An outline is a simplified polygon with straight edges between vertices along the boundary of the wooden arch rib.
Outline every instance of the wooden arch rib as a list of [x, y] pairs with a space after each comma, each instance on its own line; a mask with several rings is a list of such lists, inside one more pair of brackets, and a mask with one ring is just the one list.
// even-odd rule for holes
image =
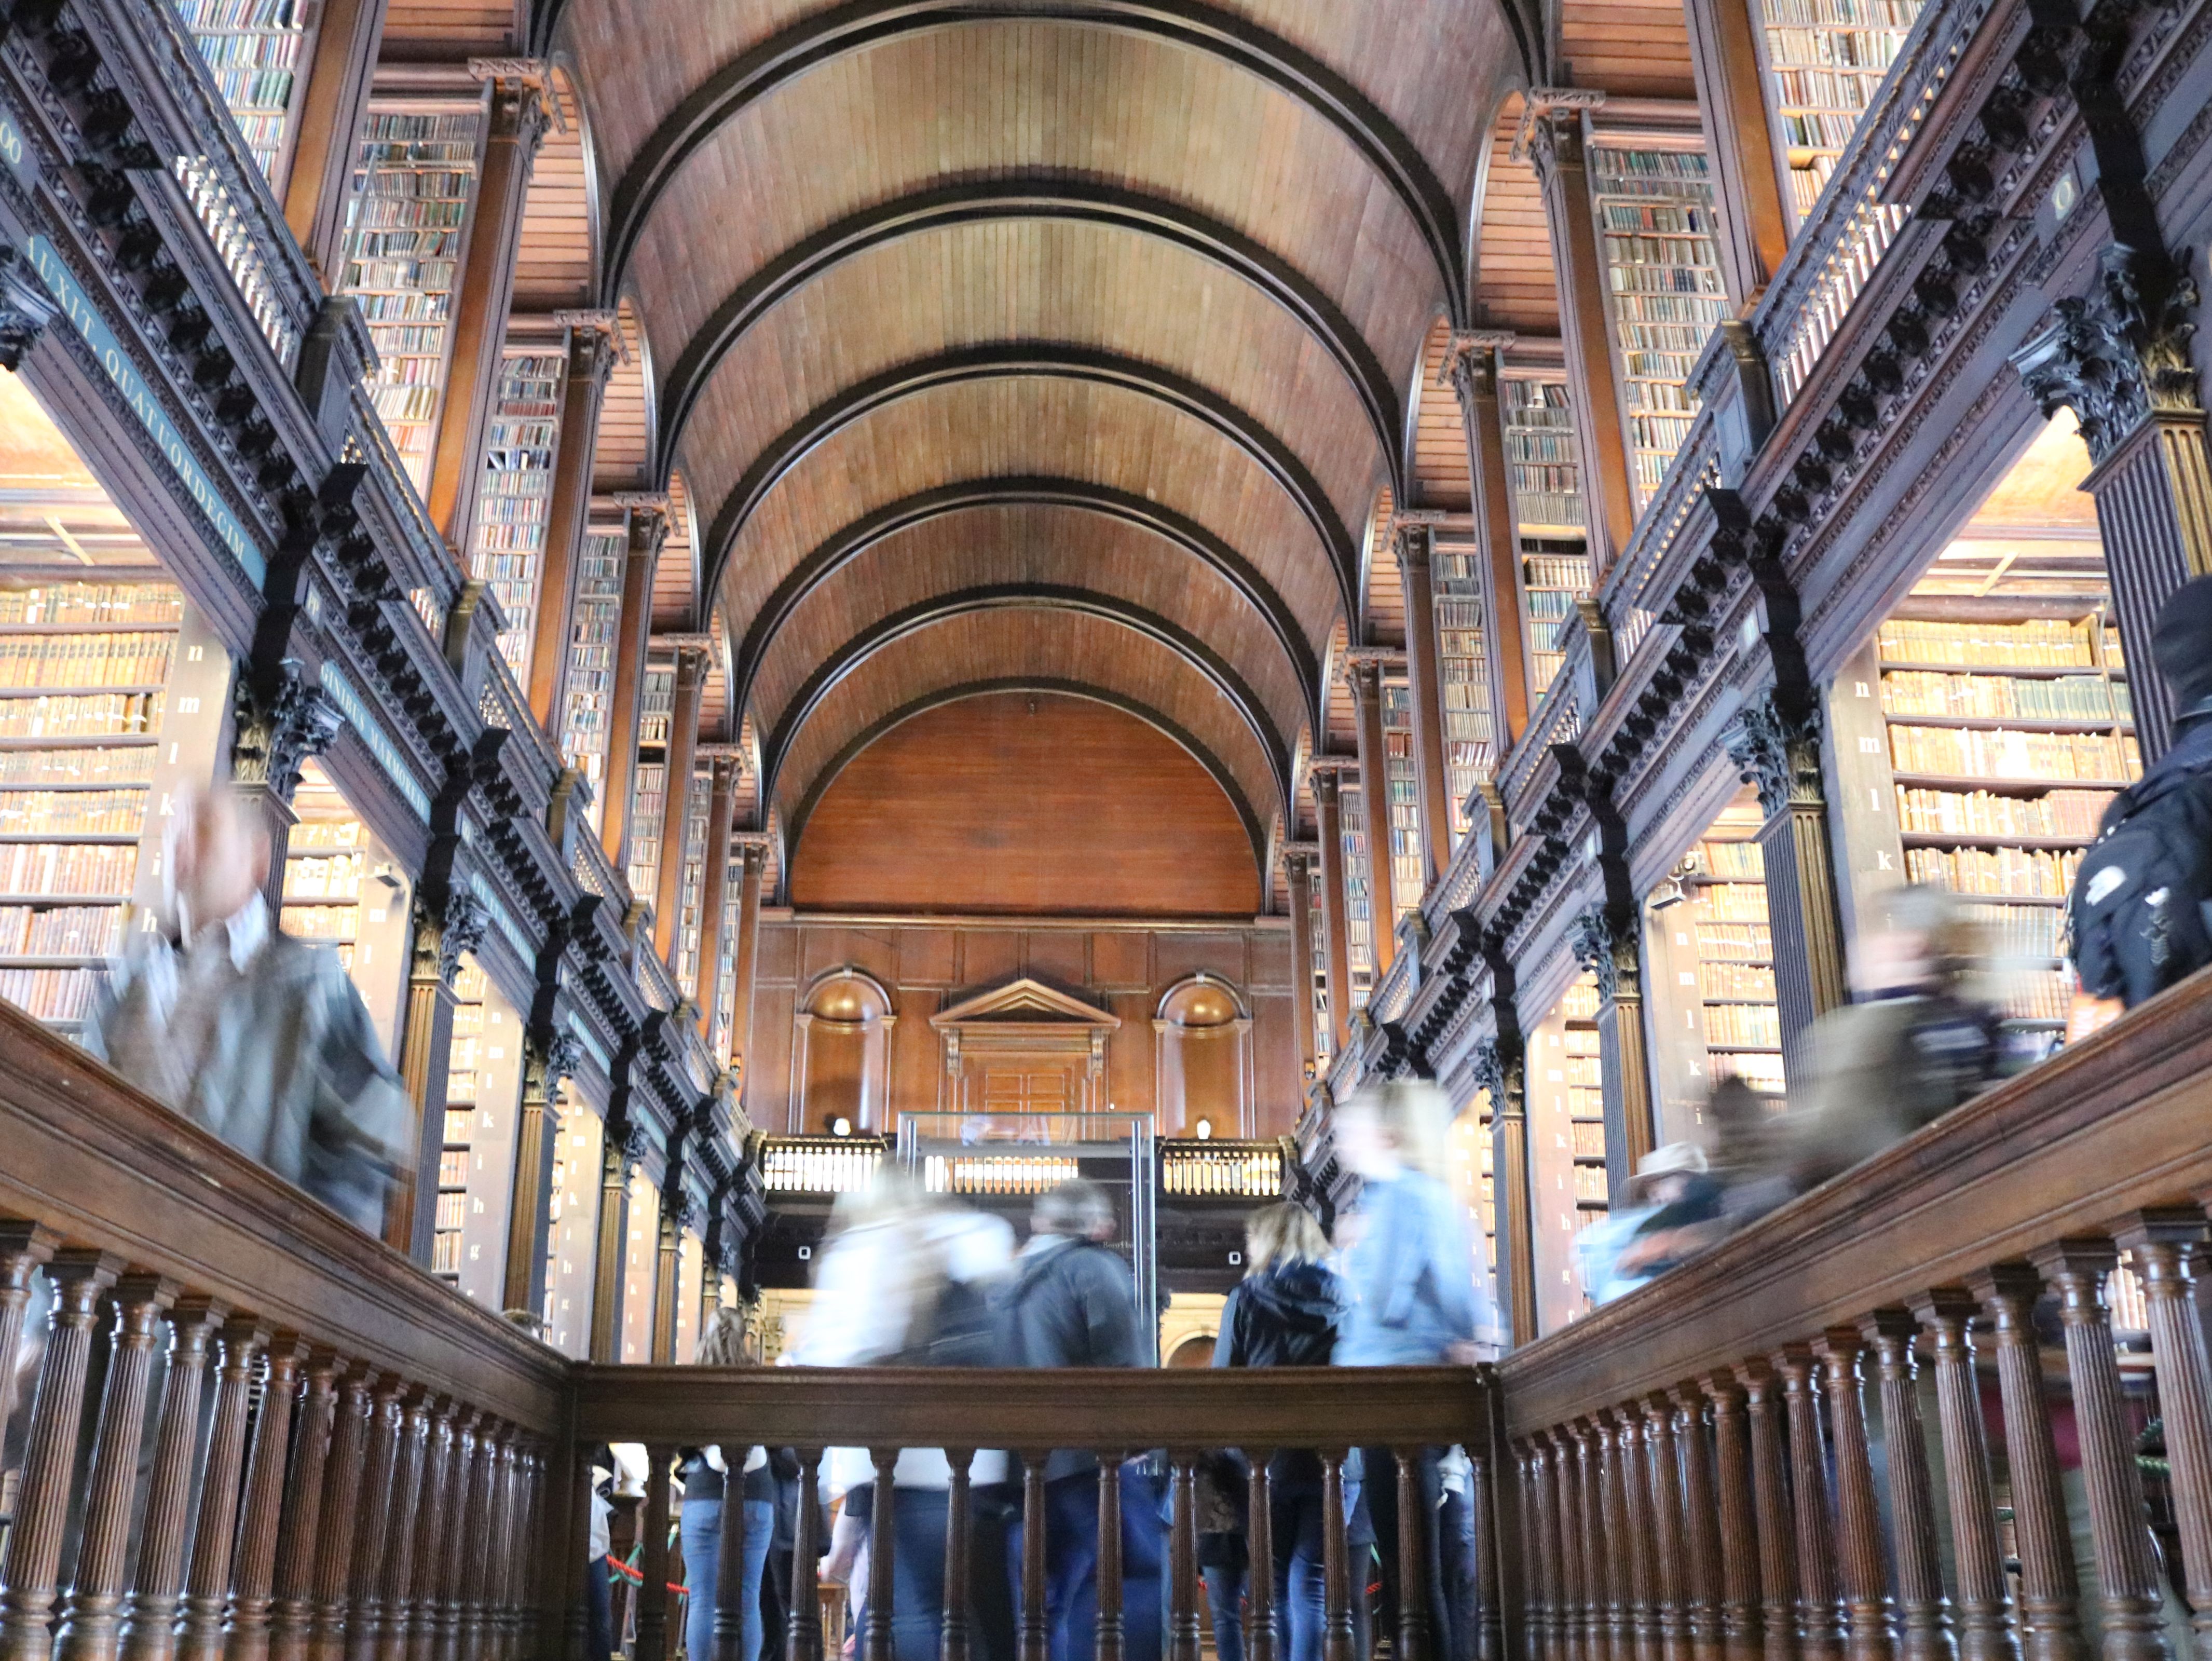
[[893, 241], [947, 227], [1009, 219], [1063, 219], [1111, 227], [1162, 239], [1226, 268], [1273, 301], [1322, 345], [1359, 398], [1395, 488], [1402, 485], [1397, 435], [1401, 405], [1389, 374], [1365, 338], [1333, 299], [1298, 269], [1225, 222], [1158, 196], [1114, 186], [1054, 177], [964, 182], [917, 193], [859, 210], [811, 234], [744, 279], [686, 344], [672, 367], [661, 403], [667, 417], [661, 437], [660, 471], [665, 477], [690, 411], [720, 364], [749, 329], [763, 321], [781, 302], [835, 265]]
[[794, 423], [749, 465], [719, 508], [706, 537], [705, 594], [718, 592], [725, 563], [745, 521], [780, 481], [799, 465], [809, 452], [842, 429], [890, 403], [934, 389], [977, 380], [1031, 378], [1080, 380], [1133, 391], [1193, 417], [1240, 449], [1268, 474], [1310, 526], [1329, 561], [1346, 615], [1356, 615], [1359, 551], [1325, 490], [1306, 464], [1262, 422], [1210, 389], [1170, 370], [1114, 353], [1066, 345], [1017, 343], [959, 349], [905, 364], [850, 386]]
[[969, 0], [848, 0], [846, 3], [794, 25], [731, 61], [696, 89], [667, 117], [636, 155], [612, 193], [604, 280], [607, 294], [617, 293], [639, 239], [659, 198], [687, 160], [737, 113], [822, 64], [882, 41], [966, 25], [1021, 19], [1060, 21], [1146, 35], [1206, 54], [1244, 70], [1301, 101], [1340, 131], [1400, 200], [1429, 250], [1456, 325], [1463, 323], [1467, 278], [1453, 199], [1415, 143], [1350, 80], [1272, 31], [1195, 0], [1015, 0], [984, 8]]
[[988, 506], [1058, 506], [1097, 514], [1143, 529], [1181, 548], [1219, 574], [1262, 615], [1287, 658], [1309, 703], [1308, 721], [1318, 724], [1319, 661], [1294, 616], [1271, 583], [1234, 547], [1195, 520], [1139, 495], [1085, 481], [1042, 477], [991, 478], [950, 484], [891, 502], [852, 523], [816, 548], [782, 580], [757, 611], [732, 655], [732, 708], [749, 708], [756, 677], [781, 630], [809, 596], [872, 547], [929, 520]]
[[910, 719], [955, 703], [1006, 692], [1043, 692], [1085, 699], [1136, 717], [1171, 739], [1203, 766], [1225, 794], [1245, 830], [1265, 895], [1268, 854], [1267, 816], [1258, 812], [1228, 764], [1187, 728], [1138, 699], [1084, 682], [1044, 678], [1017, 676], [961, 683], [918, 697], [867, 725], [846, 743], [820, 770], [787, 818], [783, 844], [789, 853], [786, 868], [795, 861], [806, 824], [823, 797], [848, 764], [878, 739]]
[[1089, 591], [1057, 585], [1000, 585], [939, 596], [887, 616], [829, 655], [804, 682], [763, 745], [761, 800], [773, 800], [782, 767], [797, 735], [816, 715], [826, 697], [849, 674], [891, 646], [953, 618], [983, 611], [1049, 611], [1090, 617], [1115, 624], [1169, 649], [1209, 681], [1251, 733], [1272, 775], [1279, 801], [1290, 800], [1289, 751], [1262, 702], [1236, 669], [1202, 641], [1164, 617], [1127, 602]]

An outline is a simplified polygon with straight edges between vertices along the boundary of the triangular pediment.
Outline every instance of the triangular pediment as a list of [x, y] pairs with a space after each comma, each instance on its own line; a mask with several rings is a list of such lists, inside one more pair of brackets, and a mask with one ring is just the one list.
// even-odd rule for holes
[[982, 1025], [1079, 1025], [1114, 1031], [1121, 1025], [1121, 1019], [1074, 995], [1036, 979], [1024, 977], [964, 997], [930, 1018], [933, 1027], [942, 1029]]

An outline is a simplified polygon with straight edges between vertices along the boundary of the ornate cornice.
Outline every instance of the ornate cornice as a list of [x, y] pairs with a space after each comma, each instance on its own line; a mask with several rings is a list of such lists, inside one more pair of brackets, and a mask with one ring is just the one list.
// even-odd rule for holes
[[2103, 250], [2096, 283], [2088, 296], [2058, 299], [2054, 324], [2014, 354], [2010, 360], [2047, 418], [2063, 406], [2073, 409], [2094, 461], [2100, 463], [2154, 412], [2201, 415], [2197, 372], [2188, 356], [2199, 292], [2182, 260], [2115, 243]]

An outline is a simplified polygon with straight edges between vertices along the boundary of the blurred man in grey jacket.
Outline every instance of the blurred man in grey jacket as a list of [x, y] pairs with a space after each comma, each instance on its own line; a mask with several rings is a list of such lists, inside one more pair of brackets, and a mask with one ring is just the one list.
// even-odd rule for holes
[[402, 1154], [413, 1110], [374, 1033], [368, 1013], [336, 952], [277, 932], [263, 895], [272, 852], [265, 824], [234, 790], [222, 786], [202, 794], [177, 796], [163, 868], [167, 917], [159, 929], [134, 934], [86, 1031], [86, 1046], [131, 1081], [371, 1232], [381, 1232], [386, 1193]]

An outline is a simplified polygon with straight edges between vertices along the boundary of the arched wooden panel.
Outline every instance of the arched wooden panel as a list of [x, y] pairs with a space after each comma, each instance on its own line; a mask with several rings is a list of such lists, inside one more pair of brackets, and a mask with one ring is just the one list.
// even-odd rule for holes
[[1176, 742], [1133, 715], [1092, 701], [1047, 692], [1003, 692], [947, 703], [902, 721], [849, 760], [819, 798], [793, 857], [790, 898], [798, 908], [926, 912], [1158, 916], [1251, 916], [1261, 904], [1256, 867], [1237, 811], [1206, 770]]

